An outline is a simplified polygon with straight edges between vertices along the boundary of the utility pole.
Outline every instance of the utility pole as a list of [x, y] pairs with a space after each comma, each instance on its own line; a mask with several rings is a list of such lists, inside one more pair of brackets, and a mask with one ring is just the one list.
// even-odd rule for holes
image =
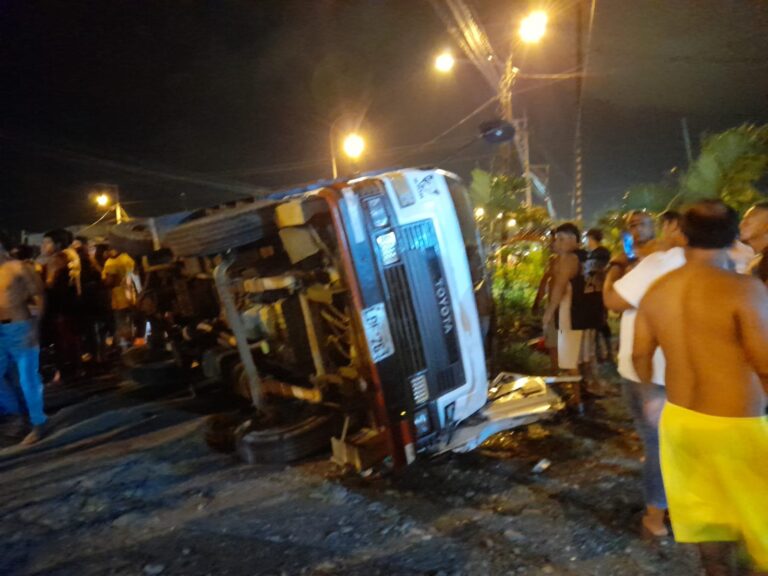
[[574, 140], [574, 187], [572, 201], [572, 218], [577, 221], [583, 221], [583, 178], [582, 133], [582, 106], [583, 78], [584, 64], [583, 41], [583, 0], [579, 0], [575, 4], [577, 12], [576, 56], [577, 64], [576, 68], [579, 73], [577, 80], [577, 110]]
[[532, 207], [532, 186], [530, 168], [530, 153], [527, 114], [519, 119], [514, 119], [513, 106], [513, 89], [519, 70], [513, 65], [514, 47], [513, 39], [509, 57], [506, 62], [505, 71], [499, 86], [499, 100], [501, 104], [502, 118], [515, 127], [514, 139], [513, 143], [506, 143], [502, 149], [503, 173], [512, 175], [513, 148], [517, 150], [522, 165], [525, 182], [525, 206]]

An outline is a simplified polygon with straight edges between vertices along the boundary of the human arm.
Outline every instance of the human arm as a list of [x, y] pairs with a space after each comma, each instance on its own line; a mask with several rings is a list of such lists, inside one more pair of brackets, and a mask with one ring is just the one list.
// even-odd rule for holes
[[637, 312], [635, 320], [633, 349], [632, 358], [634, 367], [639, 379], [643, 383], [648, 384], [652, 383], [653, 375], [653, 357], [658, 344], [653, 328], [649, 320], [647, 310], [648, 304], [641, 304]]
[[534, 302], [532, 307], [533, 311], [538, 311], [546, 294], [550, 282], [552, 278], [553, 263], [550, 261], [547, 266], [541, 279], [538, 287]]
[[738, 307], [737, 318], [740, 336], [747, 356], [748, 361], [760, 379], [764, 390], [768, 395], [768, 290], [758, 279], [744, 277], [746, 287], [744, 297], [738, 299]]
[[612, 261], [609, 265], [603, 287], [603, 299], [605, 307], [610, 310], [616, 312], [622, 312], [634, 307], [622, 297], [615, 289], [614, 285], [625, 273], [625, 267], [621, 262]]
[[31, 317], [32, 327], [29, 337], [30, 345], [36, 345], [39, 341], [39, 325], [45, 311], [45, 286], [42, 278], [31, 265], [22, 264], [22, 277], [28, 296], [28, 300], [34, 308], [35, 312]]
[[542, 318], [542, 323], [545, 327], [551, 322], [566, 292], [569, 282], [578, 272], [578, 267], [579, 263], [578, 258], [574, 253], [560, 257], [558, 265], [553, 278], [549, 301]]
[[49, 259], [45, 267], [44, 287], [48, 288], [52, 288], [57, 278], [58, 274], [62, 273], [62, 269], [66, 274], [67, 266], [67, 260], [65, 255], [60, 252], [58, 252]]

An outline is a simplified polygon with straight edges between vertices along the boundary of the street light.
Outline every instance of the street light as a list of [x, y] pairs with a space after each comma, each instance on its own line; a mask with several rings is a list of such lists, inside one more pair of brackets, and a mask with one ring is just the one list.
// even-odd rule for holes
[[[119, 189], [116, 185], [106, 184], [98, 185], [92, 196], [94, 202], [101, 208], [107, 208], [113, 205], [115, 212], [115, 217], [118, 224], [122, 223], [126, 216], [120, 202]], [[104, 192], [105, 189], [111, 192], [110, 193]]]
[[527, 16], [521, 21], [519, 29], [519, 35], [523, 42], [528, 43], [538, 43], [545, 34], [548, 18], [546, 12], [542, 11], [535, 11]]
[[348, 116], [341, 116], [332, 123], [329, 132], [329, 146], [331, 159], [332, 175], [334, 179], [338, 178], [337, 151], [340, 144], [341, 149], [347, 157], [354, 161], [358, 159], [362, 154], [365, 148], [365, 140], [357, 133], [353, 131], [347, 132], [343, 138], [341, 137], [342, 131], [336, 126], [343, 120], [347, 120], [348, 125], [344, 130], [352, 127], [356, 127], [360, 124], [359, 120], [353, 125]]
[[363, 153], [365, 146], [365, 141], [358, 133], [351, 133], [345, 137], [342, 147], [346, 155], [353, 160], [357, 160]]
[[479, 207], [475, 209], [474, 214], [477, 219], [481, 219], [485, 215], [485, 211], [483, 207]]
[[435, 69], [441, 73], [448, 73], [454, 68], [455, 64], [455, 59], [450, 52], [446, 51], [438, 55], [435, 60]]

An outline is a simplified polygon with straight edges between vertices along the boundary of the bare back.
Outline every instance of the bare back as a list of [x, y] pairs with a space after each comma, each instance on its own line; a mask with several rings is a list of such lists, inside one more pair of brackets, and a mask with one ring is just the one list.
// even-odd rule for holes
[[641, 355], [657, 344], [662, 348], [666, 359], [666, 387], [670, 402], [685, 408], [712, 415], [732, 417], [750, 417], [764, 415], [768, 385], [768, 289], [755, 279], [697, 263], [690, 263], [658, 280], [640, 304], [635, 345], [641, 347], [636, 354]]
[[30, 267], [21, 261], [13, 260], [6, 260], [0, 264], [0, 320], [22, 321], [30, 317], [29, 305], [32, 299], [41, 295], [42, 291], [42, 284]]

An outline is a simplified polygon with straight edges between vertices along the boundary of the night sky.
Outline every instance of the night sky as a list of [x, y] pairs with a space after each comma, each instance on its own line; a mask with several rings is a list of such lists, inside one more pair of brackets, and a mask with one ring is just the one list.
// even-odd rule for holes
[[[440, 77], [431, 69], [433, 56], [443, 47], [456, 47], [429, 2], [421, 0], [134, 0], [68, 1], [1, 0], [0, 5], [0, 63], [3, 80], [0, 92], [0, 227], [35, 230], [96, 220], [100, 213], [88, 201], [88, 189], [97, 182], [118, 183], [128, 213], [144, 216], [215, 203], [255, 188], [284, 186], [330, 176], [328, 137], [330, 124], [339, 117], [360, 117], [370, 148], [361, 168], [433, 163], [467, 176], [473, 167], [489, 168], [495, 150], [481, 141], [453, 154], [474, 136], [479, 123], [496, 115], [493, 105], [430, 146], [417, 146], [436, 138], [494, 95], [470, 63], [459, 63], [451, 77]], [[687, 117], [695, 146], [701, 135], [744, 122], [768, 123], [768, 3], [763, 0], [599, 0], [585, 86], [585, 206], [588, 216], [617, 202], [629, 184], [659, 180], [671, 168], [686, 165], [680, 118]], [[573, 140], [577, 82], [523, 79], [516, 86], [515, 111], [527, 113], [531, 122], [533, 163], [550, 165], [552, 195], [560, 212], [567, 216], [573, 181]], [[576, 64], [576, 3], [572, 0], [545, 0], [551, 16], [549, 33], [539, 46], [517, 51], [515, 62], [523, 73], [555, 73], [572, 70]], [[515, 19], [534, 3], [517, 0], [474, 0], [474, 6], [498, 53], [506, 57]]]

